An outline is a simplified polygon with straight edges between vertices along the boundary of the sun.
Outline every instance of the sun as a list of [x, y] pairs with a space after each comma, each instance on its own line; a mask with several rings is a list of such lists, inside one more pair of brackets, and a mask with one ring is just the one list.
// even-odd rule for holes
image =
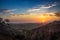
[[41, 22], [44, 23], [46, 22], [46, 19], [42, 18], [41, 17]]
[[41, 15], [40, 18], [41, 23], [45, 23], [49, 20], [50, 16], [46, 15]]
[[46, 21], [46, 17], [42, 15], [41, 17], [40, 15], [40, 21], [43, 23], [47, 22]]

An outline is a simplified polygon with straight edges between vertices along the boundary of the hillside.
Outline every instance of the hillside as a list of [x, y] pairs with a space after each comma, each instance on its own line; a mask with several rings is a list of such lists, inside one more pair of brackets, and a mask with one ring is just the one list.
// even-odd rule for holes
[[[28, 34], [26, 39], [29, 40], [60, 40], [60, 21], [55, 21], [53, 22], [48, 24], [41, 27], [37, 28], [31, 30], [30, 33], [26, 33]], [[30, 35], [29, 36], [29, 34], [30, 34]]]
[[[15, 24], [12, 26], [12, 25], [7, 25], [6, 23], [4, 26], [3, 25], [0, 25], [0, 40], [60, 40], [60, 21], [55, 21], [45, 25], [46, 25], [40, 26], [41, 24], [31, 24], [31, 23], [30, 24], [18, 24], [18, 25], [16, 25]], [[35, 26], [36, 27], [30, 30], [27, 30], [27, 29], [20, 29], [21, 27], [28, 27], [29, 28], [31, 26], [31, 27], [34, 27]], [[15, 26], [17, 28], [17, 26], [18, 26], [19, 29], [15, 29], [15, 28], [14, 29], [12, 27]], [[38, 27], [39, 25], [40, 27]], [[20, 27], [20, 26], [22, 26]], [[29, 26], [29, 27], [28, 26]], [[3, 27], [3, 28], [2, 28]]]

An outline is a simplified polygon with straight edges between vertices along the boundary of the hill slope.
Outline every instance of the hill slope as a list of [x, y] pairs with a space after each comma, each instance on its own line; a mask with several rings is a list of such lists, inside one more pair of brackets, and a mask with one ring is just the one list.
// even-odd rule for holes
[[60, 40], [60, 21], [55, 21], [53, 22], [48, 24], [38, 28], [32, 29], [29, 33], [28, 31], [27, 35], [26, 39], [29, 40]]

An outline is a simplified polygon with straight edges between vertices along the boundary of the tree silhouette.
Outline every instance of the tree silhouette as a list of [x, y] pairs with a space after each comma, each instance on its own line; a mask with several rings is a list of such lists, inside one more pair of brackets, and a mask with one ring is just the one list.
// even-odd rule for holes
[[4, 22], [3, 18], [0, 18], [0, 27], [4, 26], [5, 22]]
[[5, 22], [11, 22], [7, 19], [5, 19]]
[[[4, 35], [7, 36], [7, 39], [9, 37], [9, 38], [12, 38], [12, 40], [17, 40], [18, 39], [18, 40], [23, 40], [24, 39], [24, 35], [21, 35], [21, 34], [16, 34], [15, 30], [13, 28], [11, 28], [11, 25], [9, 24], [10, 21], [9, 21], [9, 19], [3, 19], [3, 18], [0, 18], [0, 30], [1, 30], [0, 35]], [[16, 34], [16, 35], [15, 34]], [[8, 36], [7, 35], [8, 35]], [[5, 40], [5, 39], [4, 39]], [[9, 39], [8, 39], [9, 40]]]
[[[8, 38], [8, 37], [11, 37], [12, 32], [10, 32], [10, 28], [9, 25], [7, 23], [10, 21], [7, 19], [0, 18], [0, 35], [2, 35], [3, 37], [4, 38], [5, 35]], [[5, 40], [5, 39], [3, 39], [3, 40]], [[11, 34], [10, 33], [11, 33]], [[2, 39], [1, 39], [2, 40]]]
[[3, 20], [3, 18], [0, 18], [0, 24]]

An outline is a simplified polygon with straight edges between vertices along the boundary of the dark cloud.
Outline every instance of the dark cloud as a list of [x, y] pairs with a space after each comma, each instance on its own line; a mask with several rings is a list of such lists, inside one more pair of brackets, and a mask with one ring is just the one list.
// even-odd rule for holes
[[55, 16], [60, 17], [60, 12], [56, 12], [55, 15]]

